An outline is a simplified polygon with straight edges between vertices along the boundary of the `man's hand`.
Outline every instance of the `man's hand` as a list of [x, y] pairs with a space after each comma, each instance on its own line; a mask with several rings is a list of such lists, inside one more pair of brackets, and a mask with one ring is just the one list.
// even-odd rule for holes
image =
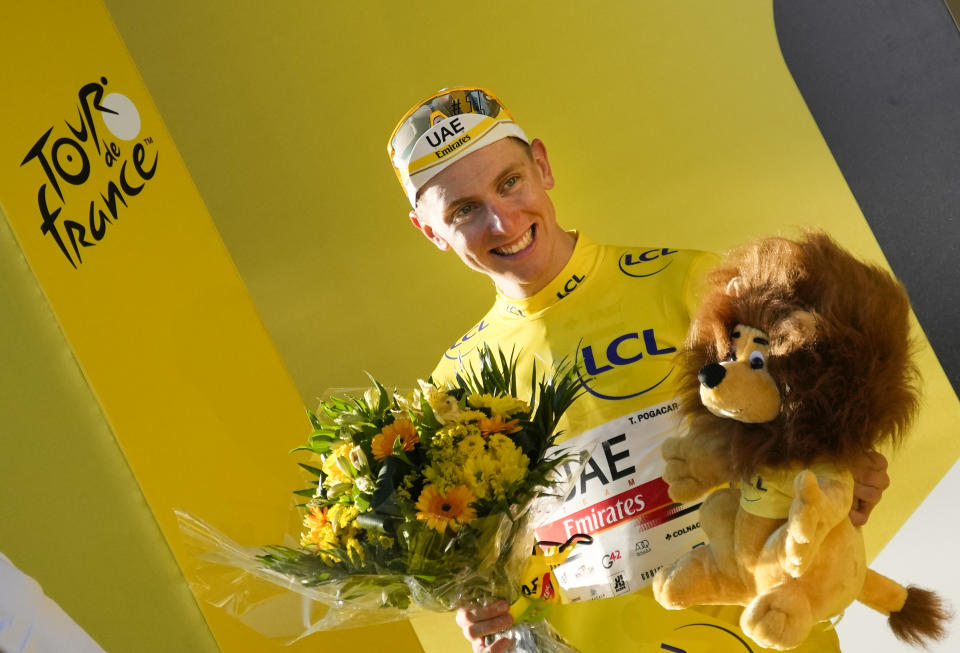
[[485, 646], [484, 637], [504, 630], [513, 625], [513, 619], [509, 612], [509, 604], [504, 600], [500, 600], [480, 608], [460, 609], [457, 613], [456, 620], [466, 638], [470, 641], [475, 653], [503, 653], [509, 650], [511, 646], [511, 641], [507, 639], [498, 639], [489, 646]]
[[880, 501], [883, 491], [889, 487], [890, 481], [887, 471], [887, 459], [874, 449], [863, 454], [856, 460], [851, 468], [855, 483], [853, 505], [849, 514], [852, 523], [857, 527], [865, 524], [871, 511]]

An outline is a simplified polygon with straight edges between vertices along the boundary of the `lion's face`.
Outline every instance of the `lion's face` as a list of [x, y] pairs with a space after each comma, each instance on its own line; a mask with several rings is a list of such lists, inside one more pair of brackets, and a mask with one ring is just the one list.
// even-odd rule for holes
[[781, 394], [776, 382], [771, 375], [767, 363], [770, 356], [770, 338], [763, 330], [740, 324], [735, 327], [730, 338], [732, 355], [730, 360], [704, 365], [697, 374], [700, 384], [700, 398], [705, 408], [718, 417], [728, 418], [747, 423], [762, 423], [774, 420], [781, 411]]
[[826, 460], [836, 462], [852, 460], [884, 440], [899, 441], [917, 405], [917, 376], [909, 354], [909, 304], [902, 286], [885, 270], [862, 263], [822, 234], [810, 234], [802, 240], [762, 239], [734, 251], [709, 275], [703, 301], [694, 318], [683, 350], [677, 358], [683, 409], [692, 430], [703, 430], [728, 439], [732, 468], [745, 473], [757, 468]]

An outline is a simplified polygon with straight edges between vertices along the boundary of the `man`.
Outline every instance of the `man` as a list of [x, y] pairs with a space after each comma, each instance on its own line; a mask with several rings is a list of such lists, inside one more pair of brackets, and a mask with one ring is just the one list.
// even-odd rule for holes
[[[677, 629], [708, 624], [728, 638], [709, 650], [741, 650], [735, 609], [711, 609], [709, 615], [687, 611], [671, 619], [653, 600], [648, 585], [656, 569], [702, 541], [695, 506], [672, 506], [666, 496], [658, 445], [674, 429], [677, 405], [672, 384], [672, 357], [682, 342], [697, 299], [699, 281], [716, 260], [709, 254], [661, 247], [617, 247], [594, 244], [585, 235], [561, 229], [548, 194], [555, 182], [543, 142], [529, 139], [490, 90], [461, 87], [442, 91], [418, 104], [401, 120], [389, 143], [390, 156], [411, 205], [410, 220], [438, 249], [454, 251], [465, 265], [491, 278], [498, 292], [493, 308], [447, 351], [433, 375], [438, 382], [451, 380], [459, 365], [471, 363], [482, 342], [508, 351], [516, 346], [522, 349], [518, 379], [528, 379], [533, 363], [542, 371], [561, 358], [580, 360], [585, 370], [585, 395], [570, 408], [562, 423], [566, 445], [594, 452], [556, 519], [538, 531], [539, 539], [563, 540], [577, 532], [589, 532], [596, 540], [556, 570], [561, 585], [577, 603], [553, 609], [550, 619], [573, 644], [586, 651], [682, 650]], [[460, 611], [457, 621], [476, 651], [502, 652], [510, 646], [504, 639], [485, 647], [483, 637], [511, 625], [504, 601], [478, 609]], [[864, 520], [887, 483], [882, 456], [866, 455], [856, 492], [863, 505], [854, 518]], [[819, 630], [800, 651], [839, 650], [833, 631]]]

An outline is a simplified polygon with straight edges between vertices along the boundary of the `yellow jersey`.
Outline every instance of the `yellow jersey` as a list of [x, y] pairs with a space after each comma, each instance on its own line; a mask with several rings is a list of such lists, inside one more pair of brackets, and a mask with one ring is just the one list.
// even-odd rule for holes
[[[663, 440], [677, 430], [679, 424], [673, 360], [685, 337], [703, 277], [718, 260], [713, 254], [665, 247], [624, 247], [596, 244], [580, 233], [573, 254], [563, 270], [542, 290], [530, 298], [514, 299], [499, 294], [487, 314], [447, 349], [432, 376], [438, 384], [452, 381], [459, 367], [476, 361], [478, 349], [485, 343], [509, 353], [515, 346], [519, 354], [518, 383], [529, 382], [533, 364], [541, 373], [562, 358], [580, 361], [584, 395], [570, 407], [560, 424], [562, 446], [592, 453], [564, 504], [537, 533], [539, 540], [563, 541], [576, 532], [593, 535], [593, 545], [577, 547], [564, 564], [553, 570], [570, 604], [552, 608], [549, 619], [570, 642], [584, 652], [607, 651], [755, 652], [764, 650], [746, 638], [736, 625], [740, 608], [707, 608], [669, 613], [653, 600], [649, 587], [656, 570], [704, 542], [696, 504], [674, 504], [667, 495], [659, 449]], [[838, 652], [836, 635], [817, 631], [799, 651]]]

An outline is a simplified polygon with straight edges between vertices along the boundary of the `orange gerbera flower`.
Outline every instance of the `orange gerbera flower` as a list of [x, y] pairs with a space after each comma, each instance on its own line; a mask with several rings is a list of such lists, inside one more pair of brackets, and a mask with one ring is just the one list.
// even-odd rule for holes
[[463, 485], [455, 486], [445, 493], [441, 493], [434, 485], [427, 485], [421, 493], [416, 505], [418, 512], [416, 518], [427, 522], [428, 527], [435, 529], [442, 534], [449, 525], [452, 531], [476, 519], [476, 510], [469, 504], [476, 499], [470, 489]]
[[394, 443], [399, 438], [401, 442], [401, 446], [404, 451], [412, 451], [414, 447], [419, 441], [419, 436], [413, 423], [408, 418], [398, 418], [391, 424], [383, 427], [382, 431], [375, 436], [371, 444], [372, 452], [376, 460], [380, 461], [393, 454]]
[[518, 420], [512, 420], [506, 421], [500, 414], [495, 414], [490, 418], [483, 418], [478, 421], [477, 425], [483, 435], [487, 436], [496, 433], [505, 433], [510, 434], [515, 433], [521, 430]]
[[328, 517], [328, 507], [309, 506], [309, 511], [302, 524], [307, 528], [301, 535], [301, 545], [315, 551], [329, 548], [337, 541], [330, 521]]

